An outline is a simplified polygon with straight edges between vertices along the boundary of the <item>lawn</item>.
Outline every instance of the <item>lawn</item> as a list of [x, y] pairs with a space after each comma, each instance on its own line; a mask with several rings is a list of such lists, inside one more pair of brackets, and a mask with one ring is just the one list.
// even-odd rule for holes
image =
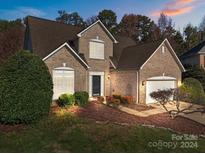
[[162, 129], [151, 128], [140, 126], [125, 126], [117, 124], [111, 123], [99, 123], [95, 121], [84, 118], [80, 118], [70, 114], [63, 111], [56, 115], [52, 115], [47, 118], [42, 120], [35, 124], [33, 124], [18, 132], [11, 132], [7, 133], [3, 132], [0, 133], [0, 152], [205, 152], [205, 139], [201, 138], [197, 140], [198, 148], [188, 147], [184, 148], [180, 147], [179, 148], [180, 142], [177, 142], [178, 144], [177, 148], [173, 149], [169, 148], [157, 148], [149, 147], [148, 143], [162, 141], [166, 142], [171, 141], [172, 132]]

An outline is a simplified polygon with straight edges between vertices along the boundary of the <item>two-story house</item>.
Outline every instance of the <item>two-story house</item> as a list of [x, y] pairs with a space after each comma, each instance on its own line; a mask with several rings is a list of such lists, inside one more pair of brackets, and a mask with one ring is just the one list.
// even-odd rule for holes
[[152, 103], [153, 101], [149, 94], [153, 91], [159, 89], [174, 88], [180, 85], [181, 79], [181, 72], [185, 70], [172, 48], [167, 39], [142, 45], [136, 45], [132, 39], [126, 37], [118, 36], [114, 37], [107, 29], [100, 20], [97, 21], [86, 28], [65, 24], [50, 20], [33, 17], [28, 17], [26, 25], [25, 44], [25, 49], [29, 50], [34, 53], [40, 56], [47, 66], [53, 78], [54, 90], [53, 99], [57, 99], [61, 93], [72, 93], [76, 91], [85, 91], [89, 92], [90, 97], [101, 96], [108, 96], [113, 94], [132, 95], [137, 103]]
[[204, 41], [200, 43], [188, 51], [186, 52], [182, 55], [180, 57], [181, 60], [184, 65], [192, 65], [192, 66], [194, 65], [199, 66], [205, 68], [205, 41]]

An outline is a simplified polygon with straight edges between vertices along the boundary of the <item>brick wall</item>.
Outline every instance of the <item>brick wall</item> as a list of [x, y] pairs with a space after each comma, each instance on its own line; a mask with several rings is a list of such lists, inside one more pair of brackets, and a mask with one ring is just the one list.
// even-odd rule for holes
[[157, 51], [151, 59], [144, 65], [143, 69], [139, 71], [139, 102], [141, 103], [145, 103], [146, 99], [146, 84], [142, 86], [142, 82], [147, 80], [149, 78], [157, 76], [163, 76], [163, 72], [165, 76], [175, 77], [178, 81], [177, 80], [177, 84], [181, 82], [181, 71], [177, 63], [171, 53], [170, 50], [166, 44], [164, 44], [165, 46], [165, 53], [162, 53], [161, 48]]
[[[108, 79], [110, 63], [109, 61], [109, 57], [113, 55], [113, 42], [110, 38], [108, 34], [104, 31], [100, 24], [97, 24], [95, 25], [82, 34], [82, 35], [79, 39], [78, 44], [79, 52], [84, 54], [84, 55], [89, 66], [90, 66], [89, 71], [102, 72], [106, 73], [105, 74], [105, 80], [104, 78], [105, 84], [105, 90], [104, 94], [107, 95], [111, 94], [110, 93], [110, 84]], [[105, 51], [104, 49], [105, 55], [105, 59], [104, 60], [98, 59], [90, 59], [89, 56], [89, 43], [91, 39], [96, 39], [96, 37], [99, 37], [99, 40], [105, 41], [104, 42]], [[88, 80], [87, 82], [89, 82]]]
[[74, 69], [75, 75], [74, 73], [75, 77], [74, 81], [75, 87], [74, 86], [75, 90], [76, 91], [84, 90], [88, 91], [87, 81], [88, 75], [87, 76], [87, 71], [83, 65], [73, 56], [67, 47], [63, 47], [57, 52], [53, 55], [47, 59], [46, 58], [45, 62], [48, 67], [51, 74], [52, 75], [53, 68], [54, 69], [58, 67], [62, 67], [64, 62], [65, 64], [66, 62], [66, 66]]
[[136, 101], [137, 95], [137, 71], [114, 71], [112, 72], [111, 73], [111, 84], [112, 94], [129, 95], [133, 96]]

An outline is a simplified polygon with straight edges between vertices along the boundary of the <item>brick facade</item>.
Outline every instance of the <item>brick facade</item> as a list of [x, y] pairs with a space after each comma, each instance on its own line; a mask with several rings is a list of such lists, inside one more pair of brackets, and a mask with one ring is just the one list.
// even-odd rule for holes
[[[109, 57], [113, 55], [113, 42], [109, 36], [103, 29], [99, 23], [98, 23], [83, 33], [81, 37], [79, 38], [78, 43], [78, 47], [79, 47], [78, 51], [81, 53], [83, 53], [89, 66], [90, 66], [89, 71], [100, 72], [104, 72], [105, 74], [104, 82], [105, 82], [104, 86], [105, 92], [104, 90], [104, 95], [109, 95], [110, 93], [110, 82], [108, 78], [109, 72], [110, 74], [109, 68], [110, 66]], [[91, 39], [95, 39], [98, 37], [100, 41], [101, 40], [104, 41], [104, 45], [105, 49], [104, 48], [105, 56], [104, 54], [105, 59], [104, 60], [100, 59], [93, 59], [89, 58], [89, 41], [90, 43]], [[90, 82], [88, 81], [87, 81], [88, 83]]]
[[[165, 46], [165, 53], [162, 53], [162, 49], [160, 47], [152, 57], [144, 66], [139, 72], [139, 103], [145, 103], [146, 99], [146, 80], [149, 78], [157, 76], [163, 76], [163, 75], [176, 78], [177, 80], [176, 85], [180, 84], [181, 80], [181, 71], [173, 56], [170, 51], [170, 50], [166, 44], [167, 43], [162, 44]], [[143, 85], [143, 82], [145, 82], [145, 85]]]
[[115, 71], [111, 72], [111, 86], [112, 94], [125, 95], [129, 95], [133, 96], [134, 100], [137, 100], [137, 71]]
[[84, 91], [88, 91], [87, 78], [87, 71], [85, 67], [76, 59], [72, 53], [67, 47], [63, 47], [57, 52], [53, 55], [44, 61], [49, 69], [49, 70], [52, 76], [54, 68], [62, 67], [64, 62], [65, 64], [66, 62], [66, 67], [70, 67], [70, 68], [74, 69], [74, 89], [75, 91], [79, 91], [83, 90]]

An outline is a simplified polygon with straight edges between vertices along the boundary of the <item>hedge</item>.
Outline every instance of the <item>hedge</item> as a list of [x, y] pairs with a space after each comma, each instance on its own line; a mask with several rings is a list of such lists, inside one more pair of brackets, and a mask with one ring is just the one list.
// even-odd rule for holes
[[52, 79], [47, 67], [43, 61], [37, 56], [27, 51], [21, 51], [9, 59], [0, 69], [0, 122], [9, 123], [30, 123], [39, 119], [48, 114], [50, 109], [50, 105], [52, 101], [53, 89]]

